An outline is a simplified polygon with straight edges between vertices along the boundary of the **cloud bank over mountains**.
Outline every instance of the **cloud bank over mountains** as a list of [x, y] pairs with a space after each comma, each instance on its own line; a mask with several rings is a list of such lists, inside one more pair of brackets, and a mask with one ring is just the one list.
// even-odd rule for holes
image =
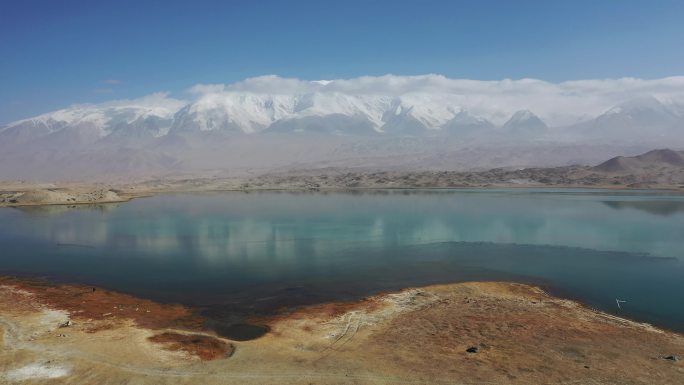
[[[73, 166], [84, 161], [109, 167], [108, 172], [125, 174], [133, 169], [151, 173], [206, 169], [309, 167], [316, 165], [347, 166], [362, 158], [379, 168], [412, 158], [413, 167], [474, 168], [490, 166], [552, 165], [600, 160], [607, 145], [616, 152], [684, 144], [684, 76], [648, 80], [632, 78], [570, 81], [553, 83], [532, 79], [485, 81], [447, 78], [439, 75], [362, 77], [349, 79], [307, 81], [270, 75], [252, 78], [229, 84], [199, 84], [191, 87], [181, 100], [162, 92], [131, 100], [120, 100], [97, 104], [82, 104], [12, 123], [0, 129], [0, 160], [5, 160], [0, 175], [19, 175], [22, 167], [37, 169], [47, 161], [62, 168], [80, 168], [79, 173], [92, 174], [100, 171]], [[516, 154], [535, 148], [549, 149], [584, 145], [584, 157], [558, 155], [557, 159], [526, 157], [523, 162]], [[482, 161], [487, 151], [501, 151], [502, 146], [508, 148], [510, 155], [495, 163]], [[471, 151], [469, 161], [462, 157], [465, 148]], [[479, 148], [480, 155], [472, 156], [472, 148]], [[453, 162], [428, 160], [437, 157]], [[595, 153], [585, 151], [597, 145]]]
[[[435, 114], [442, 113], [452, 117], [464, 110], [473, 115], [479, 116], [501, 125], [516, 112], [522, 110], [532, 111], [551, 126], [568, 125], [597, 116], [622, 103], [643, 98], [656, 98], [665, 105], [684, 105], [684, 76], [649, 80], [633, 78], [594, 80], [580, 80], [554, 83], [533, 79], [486, 81], [462, 79], [452, 79], [439, 75], [401, 76], [389, 75], [375, 77], [367, 76], [350, 79], [322, 80], [311, 81], [267, 75], [228, 84], [198, 84], [187, 90], [190, 97], [185, 100], [174, 99], [162, 92], [131, 100], [121, 100], [95, 105], [74, 105], [67, 110], [122, 106], [138, 106], [143, 108], [177, 110], [186, 104], [204, 104], [217, 103], [219, 99], [253, 96], [261, 100], [268, 99], [275, 101], [291, 98], [299, 111], [317, 107], [309, 95], [321, 95], [321, 104], [347, 98], [361, 101], [391, 99], [401, 100], [404, 108], [433, 108]], [[251, 107], [245, 101], [244, 108]]]
[[189, 91], [201, 99], [236, 93], [246, 93], [278, 95], [308, 94], [312, 93], [337, 94], [360, 98], [378, 96], [398, 98], [405, 97], [410, 100], [414, 98], [424, 100], [411, 100], [420, 105], [421, 101], [447, 104], [453, 111], [465, 110], [501, 124], [515, 112], [521, 110], [532, 110], [550, 124], [555, 126], [575, 123], [579, 120], [597, 116], [615, 105], [639, 98], [654, 97], [667, 104], [684, 104], [684, 76], [673, 77], [651, 80], [631, 78], [596, 80], [582, 80], [554, 83], [533, 79], [486, 81], [462, 79], [452, 79], [439, 75], [403, 76], [388, 75], [376, 77], [367, 76], [350, 79], [308, 81], [271, 75], [251, 78], [233, 84], [199, 84], [192, 87]]

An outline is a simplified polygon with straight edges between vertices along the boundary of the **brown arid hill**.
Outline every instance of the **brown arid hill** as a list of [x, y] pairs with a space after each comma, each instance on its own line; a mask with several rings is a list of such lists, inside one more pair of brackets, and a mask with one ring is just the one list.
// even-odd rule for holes
[[620, 156], [612, 158], [592, 168], [595, 171], [615, 173], [642, 173], [665, 168], [684, 169], [684, 151], [676, 151], [669, 149], [658, 149], [633, 157], [626, 157]]

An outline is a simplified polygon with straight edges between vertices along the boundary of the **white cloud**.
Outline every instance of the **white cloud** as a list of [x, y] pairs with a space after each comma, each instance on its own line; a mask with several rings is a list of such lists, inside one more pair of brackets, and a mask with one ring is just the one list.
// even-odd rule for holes
[[129, 107], [142, 108], [162, 108], [171, 111], [177, 111], [189, 102], [186, 101], [169, 97], [169, 92], [158, 92], [138, 98], [132, 99], [123, 99], [113, 100], [97, 104], [92, 104], [88, 103], [82, 104], [74, 104], [68, 107], [67, 110], [84, 110], [91, 109], [114, 108], [118, 107], [121, 108]]
[[121, 83], [121, 81], [117, 79], [107, 79], [102, 81], [103, 83], [111, 85], [117, 85]]
[[226, 89], [224, 84], [197, 84], [189, 89], [188, 92], [192, 94], [199, 94], [199, 95], [203, 94], [216, 93], [222, 92]]
[[283, 78], [276, 75], [268, 75], [264, 76], [250, 78], [234, 83], [226, 85], [226, 90], [236, 92], [249, 92], [275, 94], [293, 94], [314, 92], [324, 87], [322, 83], [302, 80], [294, 78]]
[[126, 99], [111, 101], [103, 104], [100, 106], [109, 106], [113, 107], [122, 106], [135, 106], [151, 108], [164, 108], [175, 111], [183, 107], [187, 102], [187, 101], [169, 97], [169, 92], [158, 92], [147, 95], [140, 98], [132, 99]]

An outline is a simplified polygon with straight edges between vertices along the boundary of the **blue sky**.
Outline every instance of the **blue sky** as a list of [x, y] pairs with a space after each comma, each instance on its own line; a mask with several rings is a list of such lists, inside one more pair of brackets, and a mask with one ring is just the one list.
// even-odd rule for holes
[[306, 79], [326, 79], [388, 74], [407, 75], [438, 73], [449, 77], [487, 80], [530, 77], [551, 81], [629, 77], [654, 78], [684, 74], [684, 1], [610, 1], [514, 1], [510, 0], [436, 1], [324, 1], [172, 1], [67, 1], [0, 0], [0, 124], [78, 103], [137, 97], [157, 91], [167, 91], [182, 98], [186, 89], [197, 83], [229, 83], [249, 77], [269, 74]]

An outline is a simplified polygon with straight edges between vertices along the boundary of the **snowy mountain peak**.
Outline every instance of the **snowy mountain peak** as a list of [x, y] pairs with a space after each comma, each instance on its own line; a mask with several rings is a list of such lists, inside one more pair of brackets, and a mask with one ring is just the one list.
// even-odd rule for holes
[[521, 110], [514, 113], [511, 117], [502, 127], [506, 130], [546, 130], [547, 126], [539, 117], [529, 110]]
[[596, 119], [599, 124], [607, 128], [614, 130], [622, 130], [626, 133], [632, 131], [643, 130], [644, 127], [649, 127], [651, 130], [658, 127], [663, 127], [667, 128], [676, 126], [682, 117], [676, 105], [666, 105], [654, 97], [643, 97], [641, 98], [636, 98], [620, 104], [610, 109]]
[[473, 115], [467, 110], [463, 109], [457, 113], [451, 121], [451, 122], [456, 123], [462, 124], [477, 125], [491, 125], [491, 122], [484, 118], [477, 116]]
[[509, 120], [509, 122], [518, 122], [537, 118], [537, 117], [534, 113], [529, 110], [525, 109], [526, 110], [521, 110], [517, 111], [513, 114]]
[[660, 100], [650, 94], [649, 96], [645, 96], [628, 100], [628, 101], [619, 104], [619, 107], [626, 109], [661, 109], [665, 108], [664, 104]]
[[647, 96], [645, 97], [637, 98], [621, 103], [605, 112], [604, 115], [623, 114], [637, 114], [645, 111], [666, 114], [671, 114], [672, 112], [668, 107], [653, 96]]
[[445, 132], [454, 136], [465, 138], [471, 138], [478, 135], [487, 135], [495, 126], [488, 120], [478, 116], [472, 115], [469, 111], [462, 109], [449, 121], [444, 124], [442, 128]]

